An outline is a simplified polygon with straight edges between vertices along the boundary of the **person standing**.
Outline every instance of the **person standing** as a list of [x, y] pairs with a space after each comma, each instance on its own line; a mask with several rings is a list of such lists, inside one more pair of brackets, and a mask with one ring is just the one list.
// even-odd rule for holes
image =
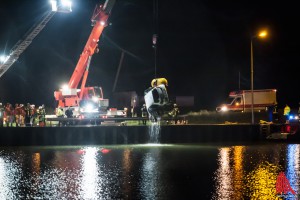
[[146, 119], [148, 118], [148, 112], [146, 107], [146, 103], [145, 105], [144, 103], [141, 109], [141, 115], [143, 119], [142, 120], [143, 125], [146, 125], [146, 121], [147, 123]]
[[180, 112], [178, 107], [176, 103], [175, 105], [174, 103], [173, 108], [171, 111], [171, 112], [168, 113], [171, 118], [172, 116], [173, 121], [174, 119], [175, 124], [177, 124], [177, 119], [178, 115]]
[[7, 103], [5, 107], [6, 122], [5, 120], [5, 122], [7, 127], [8, 127], [12, 126], [13, 120], [13, 109], [11, 104], [9, 103]]
[[20, 112], [19, 110], [20, 114], [20, 126], [23, 127], [25, 126], [25, 121], [26, 113], [25, 108], [23, 104], [20, 104]]
[[[65, 112], [64, 114], [63, 108], [59, 106], [56, 111], [56, 114], [57, 118], [64, 118]], [[63, 121], [59, 119], [59, 123], [58, 126], [64, 126], [65, 124], [66, 123], [62, 122]]]
[[40, 105], [37, 111], [37, 116], [39, 124], [39, 127], [44, 127], [46, 124], [45, 120], [45, 116], [46, 114], [44, 105], [41, 106]]
[[287, 124], [288, 122], [289, 124], [289, 115], [291, 110], [289, 106], [288, 107], [287, 103], [284, 109], [284, 116]]
[[30, 112], [31, 110], [30, 121], [31, 126], [35, 126], [37, 123], [36, 124], [37, 114], [37, 109], [33, 103], [31, 106]]
[[[73, 118], [73, 111], [71, 107], [68, 107], [65, 112], [66, 117], [70, 119]], [[73, 121], [69, 120], [68, 120], [66, 124], [69, 125], [73, 125]]]
[[0, 127], [3, 127], [4, 111], [4, 109], [2, 103], [0, 103]]
[[14, 109], [14, 122], [16, 125], [16, 127], [19, 127], [20, 125], [19, 121], [20, 119], [20, 109], [19, 104], [16, 103]]
[[27, 127], [31, 126], [31, 117], [32, 111], [31, 110], [31, 106], [28, 102], [25, 108], [24, 107], [25, 113], [25, 126]]
[[128, 117], [128, 108], [126, 107], [125, 106], [123, 111], [124, 117]]

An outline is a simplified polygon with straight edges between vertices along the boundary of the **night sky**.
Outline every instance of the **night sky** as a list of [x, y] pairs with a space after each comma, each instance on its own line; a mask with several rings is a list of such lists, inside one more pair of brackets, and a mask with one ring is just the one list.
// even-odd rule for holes
[[[153, 18], [153, 0], [117, 0], [109, 19], [111, 26], [106, 27], [99, 41], [100, 52], [93, 56], [87, 84], [91, 86], [102, 86], [106, 99], [111, 97], [122, 49], [126, 51], [115, 92], [136, 91], [139, 96], [143, 96], [143, 91], [150, 86], [151, 80], [155, 77], [154, 50], [152, 46], [152, 36], [155, 30], [158, 34], [157, 61], [157, 77], [164, 77], [169, 81], [168, 91], [170, 96], [195, 96], [195, 110], [214, 110], [216, 106], [226, 99], [230, 91], [241, 89], [250, 89], [250, 38], [262, 28], [266, 28], [270, 31], [267, 39], [253, 39], [254, 53], [254, 89], [265, 89], [274, 88], [278, 90], [277, 97], [279, 107], [283, 107], [286, 103], [297, 110], [300, 99], [299, 68], [300, 37], [298, 36], [299, 8], [291, 3], [270, 1], [200, 1], [158, 0], [158, 18], [156, 27]], [[73, 12], [68, 14], [62, 13], [57, 13], [8, 71], [0, 79], [0, 102], [44, 104], [50, 106], [54, 105], [54, 98], [53, 93], [64, 83], [68, 83], [82, 51], [92, 29], [90, 19], [96, 4], [103, 4], [104, 0], [73, 0]], [[50, 5], [47, 0], [25, 0], [15, 1], [1, 1], [0, 10], [0, 52], [8, 53], [13, 46], [46, 11], [50, 9]]]

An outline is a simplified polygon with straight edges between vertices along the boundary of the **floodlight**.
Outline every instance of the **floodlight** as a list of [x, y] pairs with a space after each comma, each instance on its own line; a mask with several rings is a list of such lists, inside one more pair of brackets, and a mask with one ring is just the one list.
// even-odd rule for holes
[[68, 85], [66, 84], [65, 83], [62, 87], [63, 90], [65, 90], [69, 89]]
[[4, 62], [6, 58], [4, 55], [1, 55], [0, 58], [0, 62], [3, 63], [4, 63]]
[[55, 0], [51, 0], [50, 2], [52, 7], [52, 11], [56, 12], [57, 10], [57, 1]]
[[98, 102], [98, 97], [94, 96], [93, 95], [92, 99], [94, 102]]
[[60, 4], [61, 2], [62, 11], [72, 12], [72, 1], [70, 0], [61, 0]]
[[4, 63], [8, 60], [10, 56], [2, 55], [0, 57], [0, 63]]

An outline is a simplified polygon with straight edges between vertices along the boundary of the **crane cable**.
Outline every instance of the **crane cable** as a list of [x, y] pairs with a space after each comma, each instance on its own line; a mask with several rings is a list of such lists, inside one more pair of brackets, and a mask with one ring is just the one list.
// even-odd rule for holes
[[152, 38], [152, 45], [153, 43], [152, 47], [154, 48], [154, 77], [157, 78], [157, 46], [158, 30], [158, 0], [153, 0], [153, 26], [154, 32]]

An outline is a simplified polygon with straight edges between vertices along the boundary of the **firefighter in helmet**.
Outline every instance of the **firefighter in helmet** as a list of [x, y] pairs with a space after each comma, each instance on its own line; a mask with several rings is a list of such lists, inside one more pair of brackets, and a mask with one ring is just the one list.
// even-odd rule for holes
[[41, 107], [40, 105], [37, 111], [37, 113], [39, 124], [40, 127], [44, 127], [46, 124], [46, 119], [45, 117], [46, 113], [44, 103]]
[[174, 121], [175, 124], [177, 124], [177, 117], [180, 112], [178, 107], [176, 103], [173, 105], [173, 108], [168, 114]]

